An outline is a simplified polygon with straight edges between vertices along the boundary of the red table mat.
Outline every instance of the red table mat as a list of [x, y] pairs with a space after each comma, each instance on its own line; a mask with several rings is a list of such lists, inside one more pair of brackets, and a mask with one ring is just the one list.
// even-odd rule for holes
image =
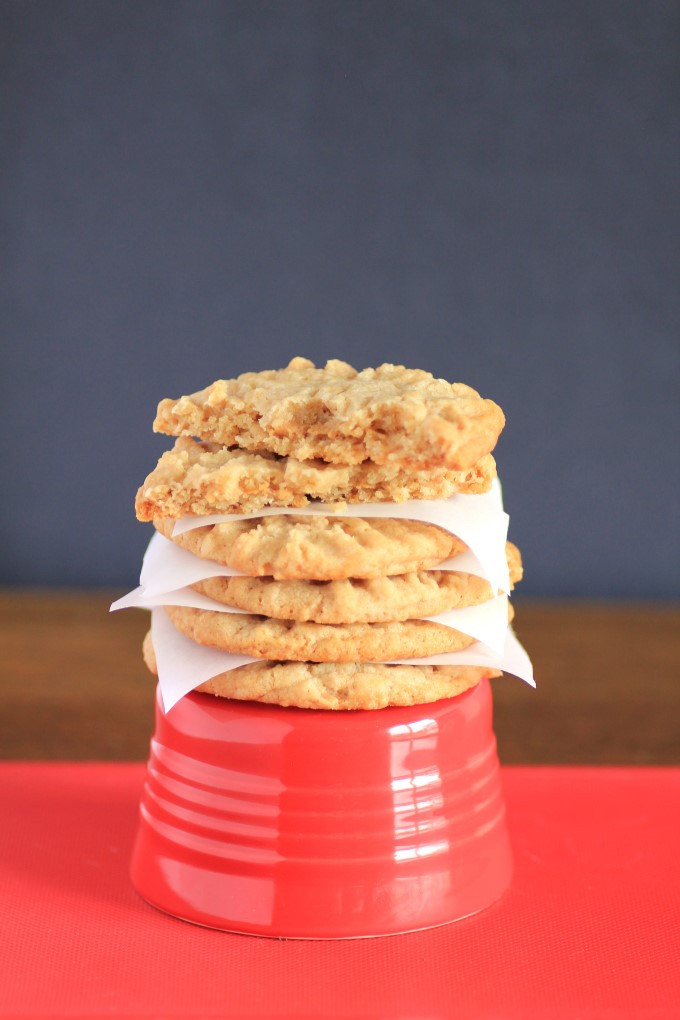
[[0, 1017], [200, 1017], [277, 1018], [336, 1017], [429, 1020], [436, 1017], [500, 1019], [680, 1018], [680, 769], [504, 768], [503, 776], [516, 871], [513, 886], [500, 902], [478, 916], [431, 931], [388, 938], [341, 942], [305, 942], [262, 939], [210, 931], [167, 917], [145, 904], [129, 885], [127, 871], [145, 766], [134, 764], [5, 764], [0, 765], [0, 892], [2, 908], [0, 947]]

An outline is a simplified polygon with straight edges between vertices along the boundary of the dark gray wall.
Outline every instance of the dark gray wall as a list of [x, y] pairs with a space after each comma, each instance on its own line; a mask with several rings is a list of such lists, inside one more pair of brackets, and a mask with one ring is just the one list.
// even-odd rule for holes
[[156, 402], [242, 371], [282, 366], [293, 354], [347, 359], [359, 368], [392, 360], [471, 384], [502, 405], [509, 420], [497, 451], [514, 538], [524, 552], [527, 594], [664, 597], [678, 594], [680, 348], [678, 338], [678, 3], [473, 0], [468, 2], [128, 0], [2, 0], [1, 16], [2, 356], [2, 582], [133, 585], [150, 528], [134, 521], [133, 494], [168, 442], [150, 432]]

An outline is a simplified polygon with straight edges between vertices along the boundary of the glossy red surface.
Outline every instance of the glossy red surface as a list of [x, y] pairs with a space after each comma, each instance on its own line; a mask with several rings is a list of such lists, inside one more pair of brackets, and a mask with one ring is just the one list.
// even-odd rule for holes
[[494, 736], [490, 686], [486, 681], [457, 698], [417, 707], [354, 712], [310, 711], [234, 701], [193, 693], [164, 715], [158, 706], [132, 866], [133, 884], [145, 899], [172, 915], [215, 928], [261, 935], [324, 939], [391, 934], [436, 926], [473, 914], [498, 899], [510, 882], [511, 863]]

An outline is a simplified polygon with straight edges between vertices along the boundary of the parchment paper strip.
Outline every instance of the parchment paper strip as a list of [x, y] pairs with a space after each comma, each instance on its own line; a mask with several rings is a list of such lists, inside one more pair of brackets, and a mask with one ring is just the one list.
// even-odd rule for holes
[[[508, 568], [505, 554], [509, 517], [503, 510], [500, 485], [496, 480], [490, 491], [479, 495], [457, 494], [444, 500], [415, 500], [398, 503], [343, 504], [340, 512], [335, 513], [333, 507], [318, 502], [301, 508], [266, 508], [247, 514], [196, 516], [187, 516], [175, 522], [173, 534], [178, 535], [202, 526], [278, 515], [358, 517], [367, 518], [375, 517], [421, 521], [435, 525], [457, 536], [470, 548], [482, 567], [482, 575], [498, 590], [509, 592]], [[460, 569], [442, 565], [439, 569]]]
[[[502, 595], [479, 605], [456, 609], [423, 619], [441, 624], [473, 637], [499, 652], [503, 651], [508, 620], [508, 596]], [[245, 616], [254, 615], [216, 601], [188, 587], [149, 595], [148, 590], [141, 586], [112, 604], [111, 611], [127, 608], [140, 608], [149, 609], [165, 605], [184, 606], [216, 612], [233, 613]]]
[[[161, 607], [152, 609], [152, 634], [158, 669], [159, 685], [165, 710], [169, 711], [181, 698], [204, 682], [219, 674], [257, 660], [251, 657], [234, 655], [196, 644], [176, 629]], [[535, 687], [531, 662], [512, 631], [508, 626], [503, 654], [499, 654], [479, 643], [461, 651], [417, 659], [397, 660], [393, 662], [417, 665], [481, 665], [511, 673]]]
[[[187, 586], [210, 577], [245, 576], [242, 572], [220, 564], [213, 560], [204, 559], [180, 547], [155, 531], [145, 553], [139, 581], [149, 595]], [[469, 549], [437, 565], [434, 569], [451, 572], [460, 572], [472, 574], [493, 582], [493, 578], [501, 575], [504, 583], [496, 585], [496, 590], [509, 592], [509, 581], [505, 551], [505, 537], [498, 548], [498, 557], [490, 549], [484, 557], [484, 563]], [[505, 527], [507, 522], [499, 521], [499, 533], [506, 534]], [[502, 543], [502, 563], [499, 551]]]

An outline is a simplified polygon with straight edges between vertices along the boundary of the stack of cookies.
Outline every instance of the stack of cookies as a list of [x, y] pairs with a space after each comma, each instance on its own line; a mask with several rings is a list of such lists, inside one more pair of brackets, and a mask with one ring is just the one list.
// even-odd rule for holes
[[[436, 379], [426, 372], [390, 365], [358, 372], [339, 360], [318, 369], [307, 359], [296, 358], [283, 370], [246, 374], [229, 381], [220, 380], [194, 395], [161, 401], [153, 429], [177, 437], [174, 447], [163, 455], [136, 495], [137, 518], [152, 521], [158, 534], [205, 563], [204, 577], [191, 587], [203, 600], [174, 598], [163, 608], [175, 629], [193, 643], [250, 660], [216, 674], [196, 689], [218, 696], [305, 708], [367, 709], [424, 703], [456, 695], [500, 671], [487, 666], [429, 664], [430, 657], [468, 649], [476, 638], [431, 617], [494, 600], [500, 593], [482, 575], [456, 568], [456, 556], [465, 564], [466, 545], [453, 533], [427, 521], [390, 516], [390, 508], [408, 501], [445, 501], [458, 494], [488, 493], [497, 474], [492, 452], [505, 422], [502, 410], [467, 386]], [[505, 547], [511, 587], [522, 576], [519, 551], [509, 543]], [[144, 642], [144, 658], [152, 673], [159, 668], [151, 631]], [[372, 505], [371, 516], [357, 516], [357, 504]], [[175, 527], [179, 518], [194, 524], [188, 531]]]

